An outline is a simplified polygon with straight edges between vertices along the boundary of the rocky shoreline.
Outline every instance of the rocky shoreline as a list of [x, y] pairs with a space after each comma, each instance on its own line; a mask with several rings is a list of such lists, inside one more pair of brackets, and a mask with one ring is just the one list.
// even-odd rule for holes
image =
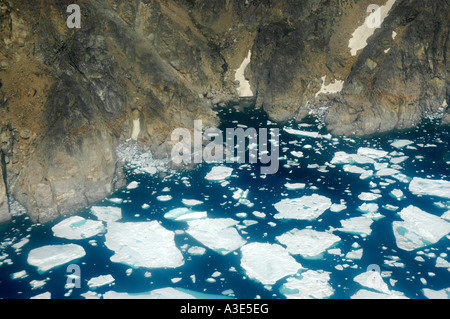
[[[205, 126], [217, 126], [218, 119], [211, 107], [239, 100], [236, 72], [246, 57], [252, 56], [244, 74], [257, 105], [267, 112], [271, 120], [282, 122], [294, 118], [299, 121], [322, 108], [326, 108], [325, 123], [332, 134], [360, 136], [416, 126], [428, 113], [442, 119], [442, 124], [450, 124], [448, 61], [448, 3], [444, 0], [428, 2], [416, 0], [377, 0], [301, 1], [173, 0], [145, 1], [91, 0], [79, 1], [81, 12], [81, 28], [68, 28], [66, 24], [68, 1], [41, 2], [2, 0], [0, 4], [0, 131], [2, 167], [0, 174], [0, 221], [10, 220], [8, 196], [22, 203], [33, 221], [43, 223], [95, 203], [119, 186], [117, 175], [122, 173], [115, 149], [119, 144], [131, 138], [150, 150], [155, 157], [167, 157], [171, 148], [170, 133], [177, 127], [192, 127], [193, 120], [202, 120]], [[362, 48], [351, 50], [349, 42], [355, 30], [366, 22], [367, 7], [372, 4], [389, 7], [380, 27], [375, 29]]]

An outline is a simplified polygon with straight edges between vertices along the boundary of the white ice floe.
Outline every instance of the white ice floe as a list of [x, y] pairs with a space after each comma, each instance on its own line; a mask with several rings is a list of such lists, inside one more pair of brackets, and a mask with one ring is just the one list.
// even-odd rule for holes
[[96, 277], [90, 279], [87, 284], [90, 289], [95, 289], [102, 286], [107, 285], [109, 285], [115, 281], [114, 277], [112, 275], [108, 274], [109, 275], [103, 275]]
[[339, 212], [345, 210], [347, 208], [346, 204], [342, 203], [338, 204], [332, 204], [330, 208], [330, 211], [335, 212]]
[[404, 198], [404, 195], [402, 191], [398, 189], [394, 189], [389, 193], [393, 198], [397, 198], [395, 199], [400, 200]]
[[328, 298], [333, 295], [334, 291], [333, 287], [329, 284], [330, 278], [330, 272], [322, 271], [308, 270], [295, 277], [291, 277], [287, 278], [285, 282], [280, 289], [280, 292], [285, 295], [286, 298], [291, 299], [323, 299]]
[[293, 255], [300, 255], [305, 258], [318, 258], [328, 249], [342, 240], [337, 236], [327, 232], [321, 232], [311, 229], [294, 229], [276, 237], [276, 240], [283, 245], [287, 247], [288, 252]]
[[45, 272], [53, 268], [83, 257], [86, 253], [82, 246], [74, 244], [66, 244], [64, 245], [48, 245], [37, 248], [31, 250], [28, 256], [27, 261], [30, 265], [38, 267], [39, 272]]
[[287, 183], [284, 185], [287, 189], [292, 190], [303, 189], [307, 186], [306, 185], [305, 183]]
[[331, 160], [331, 164], [355, 164], [353, 163], [362, 164], [371, 164], [375, 163], [375, 160], [369, 157], [363, 155], [357, 154], [349, 154], [345, 152], [341, 151], [337, 151], [334, 155], [333, 159]]
[[207, 247], [223, 255], [225, 255], [239, 248], [247, 242], [240, 236], [235, 227], [239, 222], [230, 218], [207, 218], [205, 219], [191, 220], [187, 222], [189, 226], [186, 232]]
[[195, 219], [207, 218], [207, 213], [206, 211], [200, 212], [196, 212], [191, 210], [191, 209], [184, 207], [180, 207], [182, 208], [176, 208], [171, 210], [164, 215], [164, 219], [165, 218], [178, 221], [185, 221]]
[[402, 210], [399, 214], [403, 221], [394, 221], [392, 225], [396, 241], [398, 247], [405, 250], [410, 251], [436, 243], [450, 232], [450, 223], [439, 217], [425, 212], [414, 206], [410, 205]]
[[133, 181], [129, 183], [126, 188], [129, 190], [134, 189], [135, 189], [139, 186], [139, 182]]
[[215, 166], [217, 167], [213, 167], [210, 172], [206, 175], [205, 179], [207, 180], [214, 181], [221, 181], [231, 176], [233, 169], [229, 167], [221, 166]]
[[366, 213], [373, 213], [377, 212], [379, 208], [378, 204], [374, 203], [364, 203], [358, 207], [357, 210]]
[[376, 200], [382, 196], [380, 194], [376, 194], [371, 192], [362, 192], [362, 193], [358, 195], [358, 197], [360, 200], [367, 201], [372, 201]]
[[376, 175], [381, 177], [388, 176], [393, 176], [400, 173], [400, 171], [392, 168], [385, 168], [378, 170], [376, 173]]
[[330, 208], [332, 204], [330, 199], [324, 196], [316, 194], [309, 196], [304, 196], [299, 198], [289, 199], [284, 199], [274, 205], [274, 206], [278, 213], [274, 215], [274, 218], [279, 219], [288, 219], [311, 220], [315, 219], [318, 217], [328, 209]]
[[373, 220], [372, 219], [365, 216], [359, 216], [351, 218], [345, 220], [341, 220], [341, 223], [342, 227], [336, 229], [343, 232], [350, 233], [358, 235], [370, 235], [372, 230], [371, 231], [371, 226], [373, 222]]
[[248, 53], [247, 57], [244, 59], [239, 68], [235, 70], [235, 81], [239, 81], [239, 86], [237, 90], [240, 97], [246, 97], [253, 96], [253, 93], [249, 82], [245, 77], [245, 70], [249, 63], [250, 63], [251, 57], [251, 50], [249, 50]]
[[159, 201], [169, 201], [173, 198], [172, 197], [171, 195], [162, 195], [158, 196], [155, 198]]
[[105, 236], [105, 246], [115, 252], [110, 261], [126, 264], [133, 267], [156, 268], [175, 268], [183, 265], [184, 261], [183, 256], [176, 246], [174, 239], [175, 234], [161, 226], [156, 220], [149, 222], [143, 222], [109, 223], [107, 227], [107, 232]]
[[317, 97], [321, 94], [325, 94], [336, 93], [341, 92], [342, 89], [344, 84], [344, 81], [340, 80], [336, 80], [336, 79], [332, 82], [331, 82], [327, 85], [325, 85], [326, 79], [326, 75], [321, 78], [321, 80], [322, 82], [320, 90], [314, 95]]
[[422, 178], [414, 177], [409, 185], [409, 189], [413, 194], [418, 195], [425, 195], [441, 197], [450, 199], [450, 181], [440, 180], [426, 179]]
[[199, 205], [203, 203], [203, 201], [192, 199], [182, 199], [182, 203], [187, 206], [194, 206]]
[[345, 255], [345, 258], [354, 260], [358, 260], [362, 258], [363, 253], [363, 249], [361, 248], [362, 249], [352, 250]]
[[363, 24], [356, 29], [353, 33], [348, 46], [350, 50], [352, 56], [356, 56], [357, 52], [363, 49], [367, 44], [367, 40], [372, 36], [376, 29], [376, 28], [380, 27], [384, 20], [388, 15], [392, 7], [396, 0], [388, 0], [385, 5], [379, 7], [373, 12], [368, 15], [365, 20]]
[[358, 292], [351, 296], [351, 299], [403, 299], [407, 299], [407, 297], [405, 297], [403, 293], [396, 291], [391, 290], [390, 293], [385, 293], [373, 291], [365, 289], [362, 289], [358, 291]]
[[370, 157], [368, 158], [378, 159], [384, 157], [388, 154], [388, 152], [371, 148], [364, 147], [360, 147], [357, 151], [357, 154], [361, 156]]
[[404, 147], [414, 143], [413, 141], [402, 139], [398, 140], [397, 140], [390, 144], [392, 146], [396, 148], [400, 149]]
[[443, 289], [439, 290], [434, 290], [427, 288], [422, 289], [422, 290], [426, 298], [431, 299], [450, 299], [450, 288]]
[[122, 214], [121, 209], [120, 207], [102, 206], [95, 206], [91, 207], [91, 213], [96, 216], [99, 220], [107, 222], [114, 222], [122, 218]]
[[63, 220], [51, 228], [55, 236], [58, 237], [70, 239], [83, 239], [92, 237], [97, 235], [106, 231], [102, 221], [89, 220], [79, 216], [73, 216]]
[[373, 289], [379, 292], [387, 294], [391, 294], [387, 284], [384, 281], [380, 273], [376, 271], [367, 271], [358, 275], [354, 278], [354, 281], [367, 288]]
[[299, 270], [304, 269], [301, 264], [296, 261], [288, 252], [285, 248], [277, 244], [259, 243], [254, 242], [241, 247], [242, 258], [241, 259], [241, 266], [245, 271], [248, 277], [258, 281], [265, 285], [272, 285], [282, 278], [291, 275], [296, 274]]

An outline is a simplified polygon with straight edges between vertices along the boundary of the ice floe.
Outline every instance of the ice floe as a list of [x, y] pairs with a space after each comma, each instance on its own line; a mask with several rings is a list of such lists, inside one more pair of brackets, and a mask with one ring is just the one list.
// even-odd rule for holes
[[404, 250], [410, 251], [436, 243], [450, 232], [450, 223], [439, 217], [425, 212], [417, 207], [410, 205], [397, 214], [404, 220], [402, 221], [394, 221], [392, 224], [394, 234], [396, 241], [398, 247]]
[[298, 254], [305, 258], [316, 258], [320, 257], [322, 253], [340, 241], [340, 237], [327, 232], [321, 232], [311, 229], [293, 229], [275, 238], [278, 242], [287, 247], [288, 252], [293, 255], [297, 255]]
[[112, 275], [108, 274], [109, 275], [103, 275], [96, 277], [90, 279], [87, 284], [90, 289], [95, 289], [102, 286], [107, 285], [109, 285], [115, 281], [114, 277]]
[[334, 291], [332, 287], [329, 282], [331, 273], [322, 270], [316, 271], [312, 270], [308, 270], [296, 276], [287, 278], [285, 282], [280, 289], [280, 292], [285, 295], [286, 298], [291, 299], [323, 299], [328, 298], [333, 295]]
[[165, 214], [164, 213], [164, 218], [165, 218], [178, 221], [185, 221], [195, 219], [207, 218], [207, 213], [206, 211], [200, 212], [192, 211], [191, 209], [184, 207], [180, 207], [182, 208], [176, 208], [171, 210]]
[[187, 222], [188, 224], [188, 228], [186, 232], [207, 247], [223, 255], [225, 255], [239, 248], [247, 242], [240, 236], [235, 227], [239, 222], [230, 218], [207, 218], [205, 219], [191, 220]]
[[350, 218], [345, 220], [341, 220], [341, 223], [342, 227], [336, 229], [343, 232], [350, 233], [358, 235], [370, 235], [372, 230], [371, 231], [371, 226], [373, 222], [373, 220], [363, 215], [364, 216], [359, 216]]
[[318, 217], [328, 209], [330, 208], [332, 204], [330, 199], [324, 196], [316, 194], [309, 196], [304, 196], [299, 198], [289, 199], [284, 199], [274, 205], [274, 206], [278, 213], [274, 215], [274, 218], [279, 219], [288, 219], [311, 220], [315, 219]]
[[150, 222], [131, 222], [121, 223], [117, 222], [108, 224], [105, 239], [105, 244], [110, 250], [114, 251], [114, 255], [110, 259], [114, 262], [126, 264], [133, 267], [154, 268], [175, 268], [184, 264], [184, 260], [183, 256], [175, 244], [174, 238], [175, 236], [174, 232], [168, 230], [163, 227], [155, 220]]
[[282, 278], [291, 275], [296, 274], [299, 270], [304, 269], [301, 264], [296, 261], [288, 252], [285, 248], [277, 244], [259, 243], [254, 242], [241, 247], [242, 258], [241, 259], [241, 266], [245, 271], [248, 277], [258, 281], [265, 285], [272, 285]]
[[409, 185], [409, 189], [413, 194], [418, 195], [424, 195], [435, 196], [445, 198], [450, 198], [450, 181], [440, 180], [427, 179], [416, 177], [414, 177]]
[[53, 268], [70, 262], [74, 260], [82, 258], [86, 253], [82, 246], [74, 244], [65, 244], [63, 245], [48, 245], [37, 248], [31, 250], [28, 256], [27, 261], [30, 265], [36, 266], [40, 272], [45, 272]]
[[220, 181], [225, 179], [231, 176], [233, 169], [229, 167], [221, 166], [215, 166], [217, 167], [213, 167], [210, 172], [206, 175], [205, 179], [207, 180], [214, 181]]
[[106, 231], [102, 221], [89, 220], [79, 216], [73, 216], [65, 219], [52, 227], [52, 230], [55, 236], [58, 237], [70, 239], [83, 239], [92, 237], [97, 235]]
[[92, 207], [91, 208], [91, 213], [96, 216], [99, 220], [107, 222], [114, 222], [122, 218], [122, 212], [120, 207], [102, 206], [94, 206]]
[[390, 144], [392, 146], [396, 148], [400, 149], [404, 147], [414, 143], [413, 141], [402, 139], [398, 140], [397, 140]]

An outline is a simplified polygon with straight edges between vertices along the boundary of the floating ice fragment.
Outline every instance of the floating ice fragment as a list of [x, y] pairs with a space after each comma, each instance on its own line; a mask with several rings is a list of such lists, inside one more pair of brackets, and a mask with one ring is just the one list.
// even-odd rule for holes
[[164, 215], [164, 219], [165, 218], [178, 221], [184, 221], [188, 220], [205, 218], [207, 217], [207, 213], [205, 211], [201, 212], [197, 212], [191, 211], [189, 208], [183, 207], [179, 208], [176, 208], [171, 210]]
[[392, 146], [396, 148], [400, 149], [406, 146], [414, 143], [413, 141], [401, 139], [400, 140], [396, 140], [396, 141], [390, 144]]
[[121, 208], [119, 207], [103, 206], [94, 206], [92, 207], [91, 208], [91, 213], [96, 216], [99, 220], [107, 222], [114, 222], [122, 218]]
[[158, 195], [156, 199], [159, 201], [168, 201], [172, 199], [172, 196], [170, 195], [160, 195], [159, 197]]
[[98, 287], [105, 286], [103, 285], [108, 285], [114, 282], [115, 280], [112, 275], [108, 274], [109, 275], [103, 275], [96, 277], [90, 279], [87, 283], [90, 289], [95, 289]]
[[380, 159], [378, 158], [385, 157], [388, 153], [388, 152], [381, 150], [374, 149], [365, 147], [361, 147], [357, 150], [357, 154], [361, 156], [364, 156], [375, 159]]
[[183, 256], [176, 246], [174, 239], [174, 233], [164, 228], [155, 220], [150, 222], [145, 222], [109, 223], [107, 227], [107, 232], [105, 236], [105, 245], [116, 253], [111, 257], [111, 261], [128, 265], [133, 267], [156, 268], [175, 268], [184, 264]]
[[345, 152], [341, 151], [337, 151], [334, 155], [333, 159], [331, 160], [331, 164], [352, 164], [356, 163], [361, 164], [372, 164], [376, 162], [371, 158], [366, 156], [365, 156], [357, 154], [349, 154]]
[[450, 288], [443, 289], [439, 290], [434, 290], [427, 288], [422, 289], [422, 290], [426, 298], [431, 299], [450, 299]]
[[306, 185], [305, 183], [287, 183], [284, 185], [287, 189], [292, 190], [303, 189], [307, 186]]
[[283, 247], [277, 244], [259, 243], [254, 243], [250, 243], [242, 247], [241, 248], [242, 257], [241, 260], [241, 266], [246, 272], [247, 276], [260, 282], [264, 285], [272, 285], [285, 276], [296, 274], [298, 270], [303, 269], [302, 265], [295, 260]]
[[333, 246], [341, 240], [338, 236], [325, 232], [321, 232], [311, 229], [294, 229], [276, 237], [276, 240], [283, 245], [287, 247], [288, 252], [293, 255], [297, 255], [298, 254], [305, 258], [317, 258], [329, 248]]
[[414, 177], [412, 181], [411, 181], [409, 185], [409, 189], [413, 194], [418, 195], [424, 195], [435, 196], [445, 198], [450, 198], [450, 181], [426, 179], [422, 178]]
[[324, 299], [329, 297], [333, 295], [334, 291], [332, 287], [329, 283], [330, 279], [330, 272], [322, 271], [307, 270], [296, 277], [289, 277], [280, 289], [280, 292], [285, 295], [289, 299]]
[[203, 201], [192, 199], [182, 199], [182, 203], [187, 206], [195, 206], [203, 203]]
[[129, 190], [137, 188], [139, 185], [139, 183], [135, 181], [133, 181], [129, 183], [126, 188]]
[[391, 292], [390, 291], [387, 285], [384, 281], [380, 273], [376, 271], [367, 271], [363, 273], [362, 273], [354, 278], [354, 281], [358, 282], [360, 284], [365, 287], [376, 290], [382, 293], [388, 294]]
[[370, 228], [373, 222], [373, 220], [372, 219], [365, 216], [357, 216], [359, 217], [355, 217], [344, 220], [341, 221], [342, 228], [337, 228], [337, 230], [339, 230], [343, 232], [351, 233], [359, 235], [370, 235], [372, 230]]
[[85, 256], [85, 251], [82, 246], [74, 244], [66, 244], [64, 245], [48, 245], [37, 248], [31, 250], [28, 256], [27, 261], [30, 265], [38, 267], [39, 272], [45, 272], [53, 268], [67, 263]]
[[328, 209], [330, 208], [332, 203], [330, 199], [324, 196], [316, 194], [309, 196], [304, 196], [299, 198], [289, 199], [284, 199], [274, 205], [278, 212], [273, 218], [280, 219], [288, 219], [311, 220], [315, 219], [318, 217]]
[[68, 218], [67, 218], [52, 227], [52, 230], [55, 236], [68, 239], [83, 239], [92, 237], [104, 232], [106, 230], [104, 226], [102, 221], [88, 220], [82, 217], [78, 216], [73, 216]]
[[439, 241], [439, 240], [450, 232], [450, 223], [439, 217], [425, 212], [414, 206], [410, 205], [402, 210], [399, 214], [403, 221], [394, 221], [392, 225], [396, 241], [398, 247], [405, 250], [410, 251], [433, 244]]
[[225, 179], [231, 176], [233, 169], [229, 167], [221, 166], [215, 166], [217, 167], [213, 167], [210, 172], [206, 175], [205, 179], [207, 180], [214, 181], [220, 181]]
[[239, 248], [247, 242], [240, 236], [235, 227], [239, 222], [230, 218], [207, 218], [205, 219], [201, 219], [188, 221], [189, 228], [186, 232], [199, 241], [207, 247], [223, 255], [225, 255]]
[[405, 297], [403, 293], [396, 291], [391, 290], [389, 294], [385, 293], [372, 291], [365, 289], [361, 289], [355, 294], [351, 296], [351, 299], [407, 299], [409, 298]]
[[366, 201], [373, 201], [381, 197], [381, 195], [380, 194], [376, 194], [371, 192], [363, 192], [357, 197], [361, 200]]

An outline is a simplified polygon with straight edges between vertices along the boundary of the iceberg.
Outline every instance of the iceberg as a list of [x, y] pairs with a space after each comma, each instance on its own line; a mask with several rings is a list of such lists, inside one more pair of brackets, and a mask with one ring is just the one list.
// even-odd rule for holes
[[223, 255], [225, 255], [239, 248], [247, 242], [240, 236], [235, 227], [239, 222], [230, 218], [206, 218], [202, 219], [192, 220], [188, 221], [188, 228], [186, 232], [207, 247]]
[[241, 247], [242, 258], [241, 259], [241, 266], [245, 271], [248, 277], [258, 281], [265, 285], [272, 285], [282, 278], [291, 275], [296, 274], [299, 270], [304, 269], [301, 264], [296, 261], [288, 252], [285, 248], [277, 244], [261, 243], [254, 242]]
[[74, 244], [67, 244], [63, 245], [48, 245], [33, 249], [30, 252], [27, 259], [28, 264], [38, 267], [38, 271], [45, 272], [55, 267], [68, 263], [72, 261], [83, 257], [86, 253], [82, 246]]
[[334, 291], [333, 287], [329, 284], [330, 276], [330, 272], [322, 271], [307, 270], [296, 277], [289, 277], [280, 289], [280, 292], [285, 295], [289, 299], [323, 299], [328, 298], [333, 295]]
[[110, 250], [114, 251], [114, 255], [110, 258], [112, 262], [122, 263], [132, 267], [155, 268], [175, 268], [184, 264], [184, 260], [183, 256], [176, 246], [174, 239], [175, 234], [161, 226], [156, 220], [149, 222], [143, 222], [109, 223], [107, 227], [107, 232], [105, 236], [105, 244]]
[[310, 220], [314, 220], [331, 207], [332, 204], [330, 199], [324, 196], [316, 194], [309, 196], [304, 196], [299, 198], [289, 199], [284, 199], [274, 205], [274, 206], [278, 213], [274, 215], [274, 218], [279, 219], [289, 219]]
[[395, 238], [398, 247], [404, 250], [410, 251], [436, 243], [450, 232], [450, 223], [439, 217], [425, 212], [414, 206], [410, 205], [398, 213], [403, 220], [404, 221], [394, 221], [392, 225]]
[[316, 258], [320, 257], [322, 253], [339, 242], [341, 238], [330, 233], [317, 231], [310, 229], [294, 229], [276, 237], [276, 240], [283, 245], [287, 247], [288, 252], [293, 255], [300, 255], [305, 258]]
[[91, 207], [91, 213], [96, 216], [99, 220], [107, 222], [114, 222], [122, 218], [122, 214], [121, 209], [120, 207], [102, 206], [95, 206]]
[[450, 181], [440, 180], [436, 180], [414, 177], [409, 185], [409, 189], [413, 194], [418, 195], [425, 195], [441, 197], [450, 199]]
[[68, 218], [67, 218], [52, 227], [52, 230], [55, 236], [68, 239], [76, 239], [74, 240], [89, 238], [97, 235], [106, 231], [102, 221], [88, 220], [82, 217], [78, 216], [73, 216]]
[[207, 180], [214, 181], [220, 181], [225, 179], [231, 176], [233, 169], [229, 167], [221, 166], [215, 166], [217, 167], [213, 167], [210, 172], [206, 175], [205, 179]]

